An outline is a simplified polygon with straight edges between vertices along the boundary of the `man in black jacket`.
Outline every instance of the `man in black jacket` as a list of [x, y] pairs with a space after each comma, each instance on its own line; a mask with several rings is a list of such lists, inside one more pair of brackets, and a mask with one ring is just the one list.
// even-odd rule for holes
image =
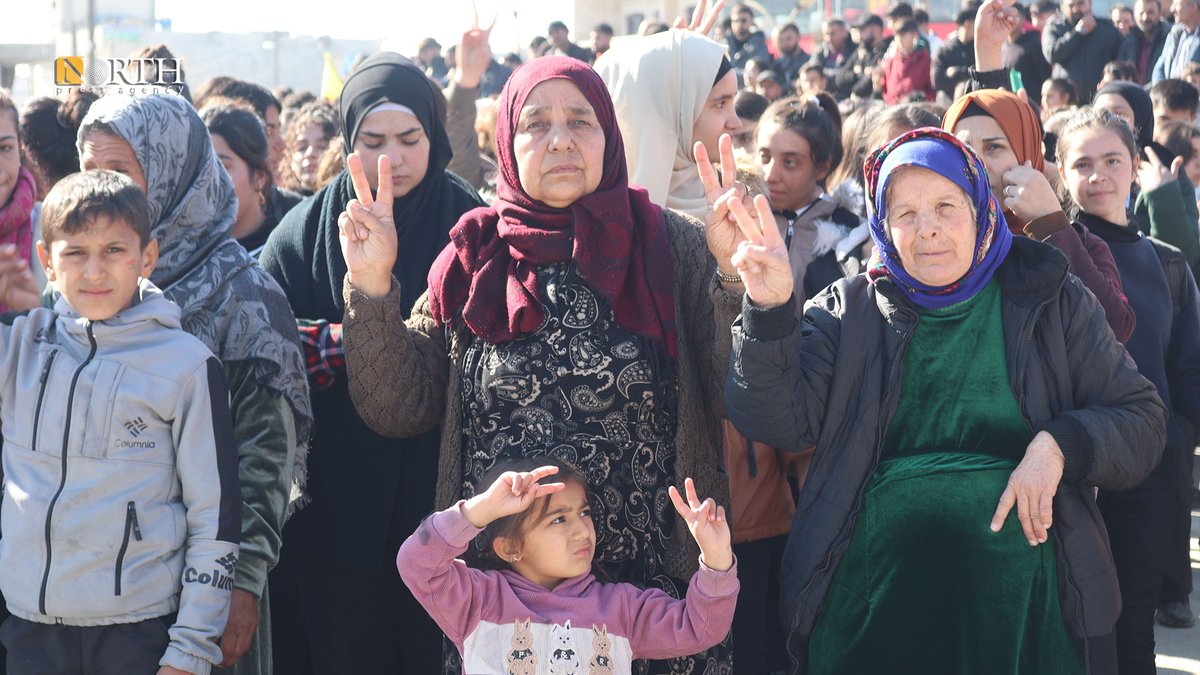
[[1171, 25], [1162, 18], [1160, 0], [1138, 0], [1134, 8], [1136, 23], [1123, 43], [1119, 53], [1119, 59], [1134, 64], [1140, 85], [1149, 83], [1154, 66], [1162, 52]]
[[1063, 0], [1062, 10], [1063, 14], [1052, 22], [1042, 36], [1042, 46], [1044, 55], [1053, 68], [1052, 76], [1070, 79], [1076, 85], [1082, 104], [1089, 103], [1101, 77], [1104, 65], [1117, 58], [1121, 43], [1120, 33], [1110, 20], [1096, 17], [1093, 12], [1091, 0]]
[[831, 83], [836, 76], [838, 68], [851, 56], [857, 47], [850, 37], [850, 33], [845, 21], [840, 18], [831, 18], [824, 21], [822, 25], [822, 41], [820, 47], [813, 53], [810, 63], [820, 65], [823, 69], [825, 76]]
[[873, 81], [874, 72], [886, 53], [887, 45], [883, 40], [883, 21], [878, 15], [870, 14], [861, 22], [856, 27], [859, 32], [859, 42], [853, 53], [836, 70], [834, 80], [838, 100], [843, 99], [853, 94], [865, 98], [871, 98], [875, 93]]
[[955, 89], [958, 84], [969, 79], [969, 68], [975, 64], [974, 47], [974, 28], [975, 10], [967, 9], [959, 12], [956, 17], [956, 31], [945, 42], [939, 51], [934, 56], [931, 67], [931, 75], [934, 86], [939, 94], [944, 94], [949, 101], [953, 101], [955, 97]]

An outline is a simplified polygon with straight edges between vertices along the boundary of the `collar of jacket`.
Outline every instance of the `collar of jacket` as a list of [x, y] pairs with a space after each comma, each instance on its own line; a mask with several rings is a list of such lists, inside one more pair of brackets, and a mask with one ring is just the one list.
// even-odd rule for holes
[[[1004, 299], [1018, 306], [1029, 308], [1037, 307], [1059, 292], [1068, 274], [1068, 263], [1066, 257], [1054, 247], [1022, 236], [1015, 236], [1008, 254], [995, 273]], [[904, 296], [890, 279], [882, 278], [875, 283], [875, 297], [878, 308], [887, 322], [897, 328], [904, 328], [916, 318], [918, 307]]]
[[110, 318], [102, 321], [91, 322], [79, 314], [63, 295], [59, 294], [54, 308], [68, 334], [87, 343], [87, 326], [91, 323], [94, 337], [100, 338], [143, 328], [149, 321], [170, 329], [181, 329], [181, 312], [177, 305], [166, 298], [160, 290], [147, 279], [142, 278], [139, 283], [133, 303]]

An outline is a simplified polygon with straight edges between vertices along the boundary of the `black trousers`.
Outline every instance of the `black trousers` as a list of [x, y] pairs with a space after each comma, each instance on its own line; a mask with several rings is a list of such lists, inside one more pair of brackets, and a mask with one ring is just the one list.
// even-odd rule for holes
[[1190, 450], [1186, 454], [1179, 473], [1187, 484], [1181, 484], [1181, 492], [1168, 554], [1167, 570], [1159, 597], [1160, 605], [1170, 602], [1187, 601], [1193, 590], [1193, 579], [1190, 556], [1191, 516], [1191, 500], [1197, 484], [1194, 475], [1195, 452]]
[[738, 675], [765, 675], [772, 672], [785, 670], [787, 662], [784, 646], [784, 633], [779, 613], [780, 585], [780, 568], [787, 535], [780, 536], [732, 545], [738, 564], [738, 576], [741, 584], [732, 626], [732, 637], [736, 668]]
[[274, 672], [280, 675], [394, 675], [398, 673], [439, 673], [441, 666], [441, 632], [404, 585], [396, 570], [374, 570], [289, 555], [285, 544], [280, 562], [269, 576]]
[[171, 615], [136, 623], [81, 627], [30, 622], [14, 616], [8, 618], [0, 628], [0, 640], [7, 650], [7, 672], [12, 675], [155, 675], [169, 641], [168, 630], [176, 618]]
[[1157, 480], [1158, 474], [1132, 490], [1100, 493], [1098, 503], [1107, 528], [1121, 591], [1122, 611], [1116, 626], [1118, 664], [1121, 675], [1155, 675], [1154, 616], [1158, 606], [1159, 593], [1167, 570], [1171, 540], [1177, 516], [1178, 491], [1171, 489], [1166, 480]]

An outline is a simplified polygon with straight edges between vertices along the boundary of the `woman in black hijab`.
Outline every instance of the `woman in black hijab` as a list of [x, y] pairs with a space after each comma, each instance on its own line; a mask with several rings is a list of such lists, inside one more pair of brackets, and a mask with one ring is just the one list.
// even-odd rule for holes
[[1133, 130], [1141, 157], [1139, 175], [1147, 171], [1172, 174], [1171, 180], [1152, 192], [1133, 191], [1133, 214], [1143, 234], [1150, 235], [1181, 250], [1193, 270], [1200, 261], [1200, 237], [1197, 230], [1198, 213], [1194, 188], [1186, 174], [1180, 171], [1182, 159], [1174, 157], [1167, 149], [1153, 140], [1155, 120], [1150, 96], [1142, 87], [1133, 82], [1113, 81], [1099, 89], [1092, 103], [1095, 110], [1106, 110], [1124, 119]]
[[[312, 398], [315, 428], [309, 458], [308, 494], [312, 501], [286, 524], [282, 560], [271, 577], [275, 639], [275, 672], [325, 674], [387, 672], [428, 673], [440, 670], [441, 635], [393, 570], [398, 546], [432, 508], [440, 429], [407, 439], [387, 439], [372, 432], [355, 411], [343, 376], [324, 389], [314, 387]], [[392, 166], [395, 222], [399, 238], [399, 255], [392, 271], [401, 286], [401, 312], [406, 319], [415, 300], [425, 291], [427, 272], [461, 214], [485, 204], [466, 181], [445, 170], [452, 152], [445, 128], [446, 103], [441, 93], [410, 60], [393, 53], [379, 53], [365, 60], [346, 80], [339, 103], [347, 150], [361, 157], [372, 193], [377, 189], [377, 160], [387, 154]], [[341, 338], [338, 325], [344, 313], [343, 282], [347, 270], [339, 245], [337, 218], [356, 194], [348, 171], [343, 171], [328, 185], [290, 211], [267, 242], [260, 262], [283, 288], [298, 319], [320, 322], [323, 337]]]

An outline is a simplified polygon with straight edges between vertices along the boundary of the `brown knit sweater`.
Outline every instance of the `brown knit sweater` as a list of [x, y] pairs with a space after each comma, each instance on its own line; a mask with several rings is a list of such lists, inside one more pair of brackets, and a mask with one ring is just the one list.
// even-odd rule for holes
[[[464, 355], [473, 338], [459, 322], [453, 329], [438, 328], [430, 312], [427, 294], [419, 298], [407, 322], [401, 318], [398, 283], [394, 278], [389, 296], [377, 300], [367, 297], [346, 281], [343, 337], [351, 396], [360, 415], [373, 430], [388, 437], [405, 437], [443, 426], [436, 491], [436, 508], [444, 509], [462, 497], [462, 367]], [[703, 223], [674, 211], [664, 211], [674, 264], [679, 353], [675, 362], [678, 392], [678, 418], [676, 422], [676, 484], [681, 486], [685, 477], [692, 477], [702, 497], [712, 496], [718, 503], [728, 505], [728, 479], [722, 466], [721, 421], [724, 413], [723, 392], [731, 341], [731, 326], [741, 307], [741, 298], [722, 290], [715, 277], [716, 264], [706, 246]], [[686, 581], [697, 569], [699, 551], [681, 518], [664, 562], [670, 574]]]

